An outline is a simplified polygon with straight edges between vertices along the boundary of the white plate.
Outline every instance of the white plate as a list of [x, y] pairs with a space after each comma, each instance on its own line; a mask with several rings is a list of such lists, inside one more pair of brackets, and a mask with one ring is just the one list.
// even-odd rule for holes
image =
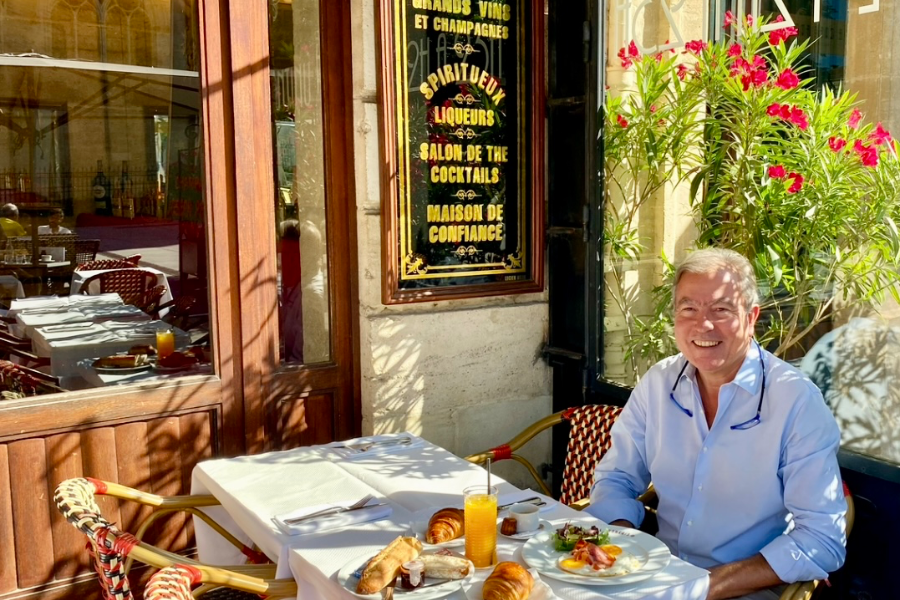
[[103, 367], [93, 366], [93, 369], [97, 372], [103, 374], [129, 374], [136, 373], [148, 370], [152, 368], [152, 364], [146, 364], [134, 367]]
[[[610, 529], [610, 543], [618, 545], [630, 552], [640, 559], [647, 558], [641, 568], [625, 575], [609, 577], [590, 577], [564, 571], [558, 567], [558, 560], [570, 552], [555, 550], [553, 540], [555, 529], [540, 534], [528, 540], [522, 550], [522, 556], [528, 566], [535, 568], [540, 574], [566, 582], [591, 586], [617, 585], [637, 582], [651, 577], [666, 567], [672, 557], [667, 546], [655, 537], [640, 531], [628, 528], [613, 526], [600, 527]], [[563, 527], [565, 521], [551, 524], [555, 527]], [[590, 526], [597, 523], [574, 523], [583, 526]]]
[[[470, 564], [468, 576], [458, 580], [451, 580], [444, 583], [414, 590], [399, 592], [395, 592], [395, 598], [408, 598], [416, 600], [429, 600], [444, 597], [454, 592], [471, 579], [475, 571], [474, 566]], [[369, 595], [359, 594], [355, 591], [359, 581], [356, 572], [361, 572], [372, 556], [356, 557], [343, 566], [337, 574], [338, 583], [356, 597], [368, 600], [381, 600], [381, 592]], [[429, 578], [425, 577], [425, 584], [429, 584]]]
[[431, 517], [438, 511], [447, 506], [440, 506], [419, 510], [413, 514], [409, 526], [416, 536], [423, 544], [426, 548], [431, 547], [457, 548], [465, 546], [465, 537], [464, 535], [452, 540], [438, 544], [430, 544], [426, 542], [428, 524]]
[[524, 541], [529, 539], [540, 533], [551, 530], [551, 525], [545, 521], [541, 521], [538, 528], [532, 531], [520, 532], [510, 535], [503, 534], [500, 530], [502, 519], [498, 523], [498, 535], [510, 539], [520, 541]]
[[[558, 598], [554, 593], [551, 587], [545, 582], [541, 580], [539, 575], [534, 568], [529, 570], [534, 577], [534, 585], [530, 595], [527, 600], [553, 600]], [[471, 586], [466, 591], [466, 597], [472, 599], [478, 599], [482, 598], [482, 591], [485, 579], [479, 578], [479, 581], [473, 581]]]

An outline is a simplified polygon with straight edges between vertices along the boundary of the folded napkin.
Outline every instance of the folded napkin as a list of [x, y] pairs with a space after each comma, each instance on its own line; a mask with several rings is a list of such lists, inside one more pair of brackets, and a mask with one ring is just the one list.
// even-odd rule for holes
[[[280, 530], [288, 535], [298, 535], [341, 528], [349, 525], [380, 520], [388, 517], [393, 513], [390, 505], [373, 506], [352, 511], [312, 518], [308, 520], [293, 524], [289, 524], [284, 521], [304, 516], [324, 509], [341, 506], [348, 507], [357, 500], [346, 500], [348, 501], [306, 507], [273, 517], [273, 520]], [[379, 504], [384, 501], [377, 498], [370, 500], [370, 504]]]
[[389, 434], [364, 437], [351, 440], [330, 443], [324, 446], [332, 454], [343, 460], [357, 460], [372, 456], [377, 456], [403, 452], [413, 448], [418, 448], [424, 445], [424, 439], [409, 433]]
[[519, 502], [536, 496], [541, 498], [546, 504], [539, 507], [539, 512], [544, 512], [553, 508], [558, 502], [552, 498], [546, 496], [541, 493], [528, 489], [504, 494], [498, 496], [498, 506]]

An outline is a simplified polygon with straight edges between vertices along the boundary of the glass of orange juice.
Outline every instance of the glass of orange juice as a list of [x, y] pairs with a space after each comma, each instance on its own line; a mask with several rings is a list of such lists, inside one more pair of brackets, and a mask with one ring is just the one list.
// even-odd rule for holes
[[497, 536], [497, 488], [484, 485], [470, 486], [464, 490], [465, 551], [465, 557], [471, 561], [477, 569], [491, 566], [497, 562], [496, 546]]
[[158, 359], [162, 359], [172, 354], [175, 350], [175, 341], [174, 332], [171, 328], [157, 329], [156, 336], [156, 342]]

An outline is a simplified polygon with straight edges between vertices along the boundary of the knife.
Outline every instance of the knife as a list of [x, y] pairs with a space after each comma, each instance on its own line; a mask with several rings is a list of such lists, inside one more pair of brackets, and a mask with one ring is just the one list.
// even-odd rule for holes
[[[498, 506], [498, 511], [507, 509], [515, 504], [536, 504], [537, 506], [541, 506], [545, 504], [540, 497], [532, 497], [522, 500], [518, 500], [502, 505]], [[540, 501], [540, 503], [537, 502]]]
[[316, 519], [328, 516], [361, 510], [385, 505], [387, 503], [378, 503], [376, 504], [368, 504], [364, 506], [354, 508], [336, 507], [308, 515], [288, 519], [284, 519], [284, 523], [289, 525], [301, 523], [307, 520]]

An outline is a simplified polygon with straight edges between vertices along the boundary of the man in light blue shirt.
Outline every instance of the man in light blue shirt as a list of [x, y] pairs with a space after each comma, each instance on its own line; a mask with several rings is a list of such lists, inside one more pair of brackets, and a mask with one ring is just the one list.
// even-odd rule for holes
[[746, 596], [766, 597], [762, 590], [785, 583], [824, 578], [843, 564], [845, 553], [845, 517], [847, 508], [836, 456], [841, 434], [820, 392], [805, 375], [761, 348], [752, 336], [759, 313], [758, 296], [752, 265], [733, 250], [703, 249], [690, 254], [676, 271], [673, 299], [676, 344], [682, 353], [659, 362], [641, 379], [612, 430], [612, 447], [597, 467], [588, 512], [609, 523], [635, 527], [643, 521], [644, 507], [635, 499], [652, 481], [658, 494], [659, 538], [680, 558], [711, 571], [708, 600]]

